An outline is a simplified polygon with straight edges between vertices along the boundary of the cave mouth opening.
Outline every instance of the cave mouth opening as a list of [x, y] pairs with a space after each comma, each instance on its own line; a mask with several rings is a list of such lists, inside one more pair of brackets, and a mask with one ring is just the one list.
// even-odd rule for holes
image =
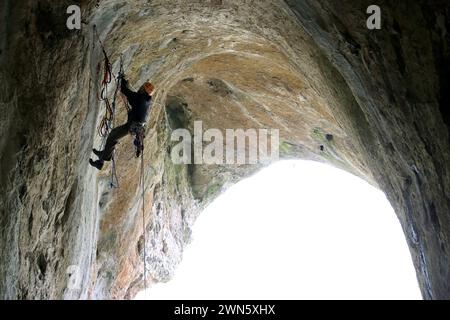
[[313, 161], [285, 160], [276, 163], [231, 187], [214, 201], [199, 217], [194, 227], [194, 240], [185, 250], [184, 257], [173, 279], [167, 283], [161, 283], [137, 294], [136, 299], [422, 299], [409, 250], [399, 222], [384, 193], [359, 178], [339, 169]]

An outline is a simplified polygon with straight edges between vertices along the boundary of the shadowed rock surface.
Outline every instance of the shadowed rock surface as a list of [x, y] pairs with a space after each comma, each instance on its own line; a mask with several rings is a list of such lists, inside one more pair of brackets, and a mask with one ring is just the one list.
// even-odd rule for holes
[[[98, 98], [102, 52], [92, 28], [96, 25], [117, 75], [121, 53], [127, 78], [136, 89], [149, 78], [157, 88], [145, 148], [145, 179], [146, 257], [150, 282], [169, 281], [182, 257], [183, 249], [190, 239], [191, 228], [201, 210], [230, 185], [260, 169], [263, 165], [174, 165], [169, 153], [175, 143], [170, 141], [171, 132], [179, 127], [193, 131], [194, 121], [202, 120], [204, 129], [280, 129], [280, 158], [308, 159], [328, 163], [362, 177], [385, 192], [400, 220], [411, 251], [423, 297], [427, 299], [450, 299], [450, 231], [449, 74], [449, 1], [377, 1], [382, 10], [382, 30], [366, 29], [366, 9], [373, 1], [246, 0], [200, 1], [171, 0], [139, 1], [104, 0], [96, 2], [81, 1], [84, 22], [81, 32], [66, 29], [66, 8], [74, 1], [3, 0], [0, 8], [0, 297], [11, 299], [129, 299], [143, 288], [143, 243], [141, 190], [139, 185], [140, 161], [134, 158], [132, 139], [126, 137], [117, 149], [119, 189], [109, 188], [109, 166], [99, 173], [88, 165], [91, 149], [101, 144], [96, 130], [103, 113]], [[79, 287], [68, 286], [72, 272], [82, 275]], [[125, 108], [120, 104], [117, 122], [125, 122]]]

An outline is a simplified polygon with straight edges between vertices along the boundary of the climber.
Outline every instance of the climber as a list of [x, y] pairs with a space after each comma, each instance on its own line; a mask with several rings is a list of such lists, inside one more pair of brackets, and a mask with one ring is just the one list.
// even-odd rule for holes
[[125, 136], [130, 133], [135, 136], [134, 143], [136, 147], [136, 156], [139, 157], [143, 149], [143, 142], [145, 127], [152, 103], [152, 94], [155, 87], [149, 82], [145, 82], [137, 92], [134, 92], [128, 88], [128, 82], [123, 75], [120, 75], [121, 87], [121, 91], [127, 99], [131, 107], [131, 109], [128, 114], [128, 120], [124, 125], [114, 128], [109, 134], [103, 151], [93, 149], [94, 154], [98, 156], [99, 159], [95, 161], [89, 159], [89, 164], [99, 170], [103, 169], [104, 161], [111, 161], [112, 159], [116, 144]]

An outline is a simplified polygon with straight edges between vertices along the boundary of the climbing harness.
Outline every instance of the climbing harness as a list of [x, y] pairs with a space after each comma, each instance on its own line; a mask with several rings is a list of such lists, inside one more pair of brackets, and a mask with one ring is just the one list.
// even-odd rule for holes
[[134, 136], [134, 144], [136, 152], [136, 157], [138, 158], [143, 154], [144, 146], [144, 142], [146, 126], [145, 123], [141, 123], [133, 122], [131, 125], [130, 129], [130, 133]]

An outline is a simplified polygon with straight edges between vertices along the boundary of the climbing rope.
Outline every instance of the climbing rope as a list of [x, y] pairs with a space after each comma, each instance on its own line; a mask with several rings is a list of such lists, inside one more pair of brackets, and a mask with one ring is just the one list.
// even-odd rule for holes
[[146, 231], [145, 210], [145, 185], [144, 164], [144, 153], [142, 153], [141, 156], [141, 162], [140, 183], [142, 191], [142, 205], [143, 237], [143, 253], [144, 283], [145, 289], [147, 289], [147, 278], [146, 257]]
[[145, 289], [147, 289], [147, 278], [146, 255], [147, 257], [146, 250], [146, 231], [145, 208], [145, 184], [144, 147], [145, 129], [145, 125], [133, 124], [130, 130], [135, 137], [134, 143], [136, 150], [136, 157], [141, 158], [140, 179], [140, 184], [142, 195], [142, 212], [143, 234], [143, 255], [144, 281]]

